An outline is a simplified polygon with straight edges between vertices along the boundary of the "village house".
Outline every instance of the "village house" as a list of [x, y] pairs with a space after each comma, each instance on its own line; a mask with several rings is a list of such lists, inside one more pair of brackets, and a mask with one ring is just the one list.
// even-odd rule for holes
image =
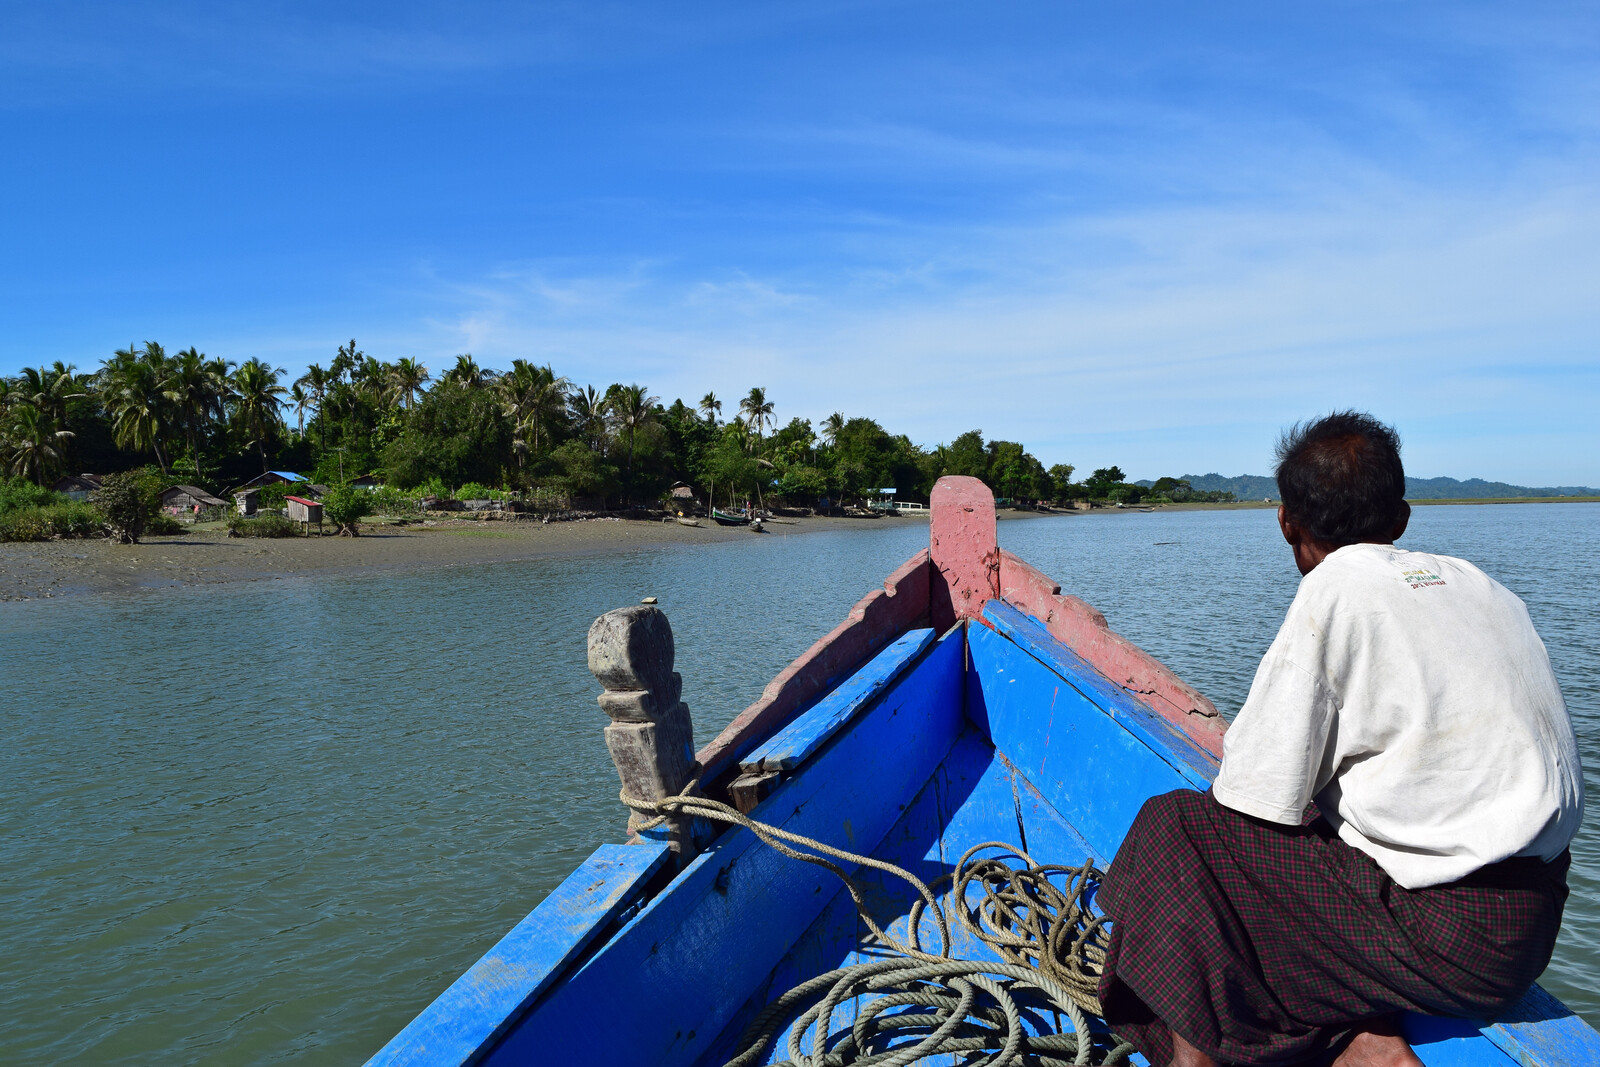
[[289, 471], [267, 471], [243, 483], [232, 492], [238, 514], [248, 517], [254, 516], [258, 509], [260, 490], [268, 486], [283, 484], [292, 485], [305, 495], [313, 497], [325, 496], [327, 491], [325, 487], [314, 485], [304, 476]]
[[52, 484], [52, 491], [63, 494], [75, 501], [84, 502], [101, 487], [102, 476], [86, 473], [81, 475], [64, 477]]
[[701, 509], [693, 488], [685, 482], [679, 481], [673, 483], [669, 490], [670, 507], [677, 513], [691, 515], [695, 514]]
[[160, 494], [160, 506], [163, 513], [188, 523], [219, 519], [223, 510], [227, 508], [227, 502], [198, 487], [180, 484], [169, 487]]
[[301, 496], [291, 495], [285, 499], [287, 517], [291, 520], [303, 524], [308, 530], [311, 524], [316, 524], [320, 530], [323, 520], [324, 504]]

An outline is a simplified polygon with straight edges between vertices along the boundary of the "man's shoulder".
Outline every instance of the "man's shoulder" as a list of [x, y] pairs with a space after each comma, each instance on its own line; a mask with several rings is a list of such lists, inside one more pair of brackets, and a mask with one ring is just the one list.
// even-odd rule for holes
[[1519, 599], [1470, 561], [1446, 555], [1400, 548], [1394, 545], [1360, 544], [1342, 547], [1331, 554], [1302, 581], [1301, 597], [1309, 608], [1337, 605], [1375, 607], [1387, 600], [1400, 600], [1419, 607], [1436, 601], [1442, 610], [1449, 601], [1459, 611], [1464, 601], [1520, 603]]

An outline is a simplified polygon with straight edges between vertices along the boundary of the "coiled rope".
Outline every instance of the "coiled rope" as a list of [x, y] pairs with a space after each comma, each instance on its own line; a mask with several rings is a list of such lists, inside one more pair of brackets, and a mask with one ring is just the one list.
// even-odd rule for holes
[[[727, 1067], [745, 1067], [758, 1062], [777, 1037], [788, 1028], [788, 1063], [798, 1067], [832, 1067], [848, 1064], [900, 1067], [937, 1055], [989, 1053], [982, 1062], [991, 1067], [1125, 1062], [1132, 1045], [1092, 1034], [1083, 1012], [1098, 1013], [1097, 982], [1105, 957], [1104, 919], [1092, 912], [1087, 899], [1101, 875], [1089, 860], [1079, 867], [1037, 864], [1021, 849], [999, 842], [983, 842], [964, 853], [949, 878], [962, 927], [1008, 961], [1002, 964], [952, 959], [949, 921], [931, 886], [896, 864], [844, 850], [751, 818], [732, 806], [692, 793], [698, 781], [691, 781], [678, 796], [652, 801], [621, 794], [623, 804], [646, 818], [640, 829], [656, 828], [671, 818], [696, 817], [743, 827], [784, 856], [827, 868], [843, 882], [859, 914], [879, 943], [902, 956], [837, 969], [793, 988], [761, 1011], [748, 1027]], [[904, 880], [918, 893], [908, 917], [908, 945], [885, 932], [868, 912], [863, 895], [840, 863], [874, 868]], [[1072, 1032], [1029, 1035], [1022, 1023], [1025, 1008], [1066, 1015]], [[918, 930], [924, 910], [930, 913], [941, 934], [938, 955], [922, 949]], [[879, 994], [863, 1004], [845, 1030], [834, 1031], [834, 1014], [845, 1001], [866, 994]], [[981, 892], [976, 908], [966, 905], [969, 887]], [[1023, 868], [1005, 863], [1003, 855], [1022, 860]], [[1049, 881], [1065, 875], [1064, 888]], [[1000, 855], [975, 858], [992, 849]]]
[[[1102, 1011], [1096, 992], [1105, 960], [1108, 938], [1103, 916], [1091, 912], [1088, 899], [1102, 874], [1089, 859], [1077, 867], [1036, 864], [1026, 852], [1002, 842], [988, 842], [968, 849], [956, 866], [952, 898], [962, 906], [961, 924], [1010, 963], [1036, 968], [1066, 990], [1076, 1004], [1095, 1015]], [[977, 853], [993, 848], [1024, 861], [1025, 867], [1013, 867], [998, 857], [973, 860]], [[983, 892], [976, 908], [967, 909], [967, 889], [975, 884]], [[1049, 879], [1064, 876], [1066, 885], [1059, 887]]]

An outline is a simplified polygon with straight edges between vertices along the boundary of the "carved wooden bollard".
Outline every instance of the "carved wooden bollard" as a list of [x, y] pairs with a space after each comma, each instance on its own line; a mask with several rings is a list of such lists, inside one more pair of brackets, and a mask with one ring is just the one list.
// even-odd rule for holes
[[[689, 709], [681, 700], [681, 677], [673, 670], [675, 654], [673, 635], [666, 615], [655, 606], [641, 605], [611, 611], [597, 618], [588, 632], [588, 667], [605, 690], [597, 700], [612, 721], [603, 732], [625, 794], [647, 801], [678, 795], [689, 782], [694, 766], [693, 730]], [[671, 819], [668, 823], [672, 850], [682, 853], [687, 845], [687, 819]], [[628, 827], [635, 832], [650, 817], [632, 811]]]

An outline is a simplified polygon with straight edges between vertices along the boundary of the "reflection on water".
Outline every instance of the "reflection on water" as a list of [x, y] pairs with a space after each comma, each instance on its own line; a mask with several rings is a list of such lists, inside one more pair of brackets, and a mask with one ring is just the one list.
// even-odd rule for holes
[[[4, 677], [6, 744], [0, 752], [1, 904], [7, 917], [0, 985], [8, 1058], [62, 1062], [267, 1063], [310, 1052], [319, 1061], [356, 1062], [372, 1052], [531, 907], [599, 842], [619, 840], [623, 820], [583, 651], [587, 625], [598, 612], [656, 594], [673, 620], [686, 692], [702, 741], [732, 718], [775, 672], [840, 619], [851, 603], [926, 541], [925, 525], [657, 549], [616, 557], [520, 562], [338, 580], [297, 580], [0, 606], [0, 677]], [[1165, 660], [1232, 714], [1294, 591], [1296, 576], [1267, 511], [1099, 515], [1001, 524], [1002, 542], [1102, 609], [1114, 626]], [[1420, 508], [1405, 543], [1473, 558], [1526, 599], [1551, 649], [1591, 770], [1600, 766], [1600, 697], [1596, 685], [1600, 558], [1595, 505]], [[1600, 953], [1600, 833], [1591, 817], [1577, 847], [1567, 925], [1546, 984], [1591, 1020], [1600, 1019], [1600, 998], [1587, 990]]]

